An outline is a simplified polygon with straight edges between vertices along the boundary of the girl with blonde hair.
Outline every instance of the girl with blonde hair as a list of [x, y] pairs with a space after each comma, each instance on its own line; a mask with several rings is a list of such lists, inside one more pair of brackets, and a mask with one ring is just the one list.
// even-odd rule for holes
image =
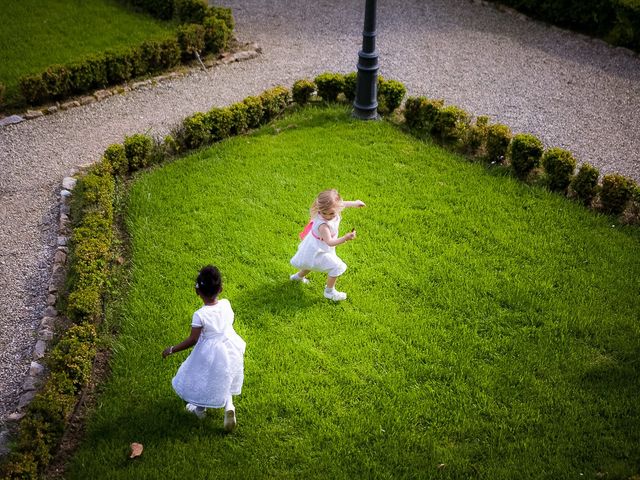
[[310, 208], [311, 220], [300, 235], [301, 241], [296, 253], [289, 263], [300, 270], [291, 276], [289, 280], [309, 283], [306, 275], [312, 271], [324, 272], [328, 276], [323, 296], [336, 302], [347, 299], [346, 293], [337, 291], [335, 285], [338, 277], [343, 274], [347, 266], [336, 254], [335, 247], [357, 238], [355, 229], [341, 237], [338, 236], [342, 209], [350, 207], [364, 207], [365, 203], [360, 200], [350, 201], [343, 201], [336, 189], [322, 191], [317, 197]]

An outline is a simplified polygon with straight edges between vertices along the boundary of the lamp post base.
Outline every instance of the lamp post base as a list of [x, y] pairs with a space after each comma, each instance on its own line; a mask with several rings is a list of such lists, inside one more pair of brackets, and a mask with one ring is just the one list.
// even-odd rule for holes
[[377, 101], [374, 106], [369, 105], [366, 107], [361, 106], [354, 102], [353, 106], [352, 117], [356, 118], [360, 120], [380, 120], [381, 118], [377, 111]]

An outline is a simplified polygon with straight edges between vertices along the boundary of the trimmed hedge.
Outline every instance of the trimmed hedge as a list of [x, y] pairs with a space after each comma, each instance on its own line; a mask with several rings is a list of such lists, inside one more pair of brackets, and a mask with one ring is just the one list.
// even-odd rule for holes
[[593, 0], [589, 1], [569, 0], [491, 0], [517, 9], [532, 17], [603, 38], [611, 43], [640, 51], [640, 3], [636, 0]]
[[508, 153], [512, 167], [516, 176], [521, 179], [526, 179], [531, 172], [540, 165], [540, 161], [543, 153], [543, 144], [538, 138], [530, 134], [521, 133], [514, 136], [510, 145]]
[[193, 23], [184, 25], [178, 28], [177, 35], [178, 41], [182, 55], [183, 60], [187, 61], [196, 57], [196, 55], [203, 51], [205, 47], [205, 29], [202, 25]]
[[297, 103], [298, 105], [303, 106], [309, 102], [311, 95], [315, 92], [316, 88], [315, 83], [307, 79], [301, 79], [296, 81], [293, 85], [292, 89], [292, 93], [293, 101]]
[[318, 95], [326, 102], [335, 102], [339, 94], [343, 92], [345, 86], [344, 77], [342, 74], [329, 72], [318, 75], [314, 80], [317, 90]]
[[[396, 80], [385, 80], [382, 76], [378, 76], [378, 109], [381, 114], [389, 114], [396, 110], [401, 105], [405, 95], [406, 95], [406, 88], [402, 83]], [[343, 79], [344, 88], [346, 97], [346, 80]], [[356, 75], [356, 82], [357, 80], [357, 73]]]
[[547, 175], [548, 186], [551, 190], [564, 192], [569, 185], [576, 166], [576, 161], [573, 156], [569, 151], [555, 147], [545, 151], [542, 157], [542, 164]]
[[598, 183], [599, 171], [594, 167], [587, 163], [583, 163], [578, 172], [571, 182], [571, 188], [581, 202], [586, 206], [590, 206], [598, 191]]
[[600, 198], [603, 211], [615, 215], [622, 213], [631, 199], [634, 192], [634, 184], [632, 180], [618, 174], [608, 174], [603, 177], [602, 184], [600, 191]]
[[[136, 0], [131, 5], [147, 10], [157, 8], [162, 12], [171, 12], [188, 25], [181, 25], [173, 38], [143, 42], [138, 46], [107, 51], [100, 55], [93, 55], [66, 65], [52, 65], [39, 74], [22, 76], [19, 80], [20, 91], [28, 104], [38, 104], [51, 100], [59, 100], [74, 94], [80, 94], [88, 91], [126, 82], [134, 78], [166, 70], [193, 59], [197, 53], [218, 53], [226, 48], [233, 32], [234, 20], [230, 9], [219, 7], [208, 8], [201, 0], [176, 0], [175, 6], [172, 0], [152, 0], [148, 1]], [[171, 3], [171, 8], [164, 4]]]

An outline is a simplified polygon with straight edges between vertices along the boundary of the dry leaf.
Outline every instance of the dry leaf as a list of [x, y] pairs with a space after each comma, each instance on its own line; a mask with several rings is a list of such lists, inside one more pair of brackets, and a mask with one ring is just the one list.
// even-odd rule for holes
[[441, 463], [437, 465], [437, 468], [441, 470], [445, 468], [446, 468], [446, 464], [442, 463]]
[[135, 458], [141, 456], [141, 455], [143, 451], [143, 445], [139, 443], [131, 443], [130, 448], [131, 446], [131, 451], [130, 458]]

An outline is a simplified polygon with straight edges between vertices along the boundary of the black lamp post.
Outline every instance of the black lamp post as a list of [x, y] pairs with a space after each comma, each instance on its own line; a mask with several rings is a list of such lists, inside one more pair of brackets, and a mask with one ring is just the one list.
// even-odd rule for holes
[[362, 48], [359, 52], [359, 61], [357, 65], [358, 72], [357, 77], [356, 97], [353, 106], [353, 116], [363, 120], [371, 120], [379, 118], [377, 111], [377, 88], [378, 54], [375, 48], [376, 26], [376, 0], [366, 0], [365, 13]]

